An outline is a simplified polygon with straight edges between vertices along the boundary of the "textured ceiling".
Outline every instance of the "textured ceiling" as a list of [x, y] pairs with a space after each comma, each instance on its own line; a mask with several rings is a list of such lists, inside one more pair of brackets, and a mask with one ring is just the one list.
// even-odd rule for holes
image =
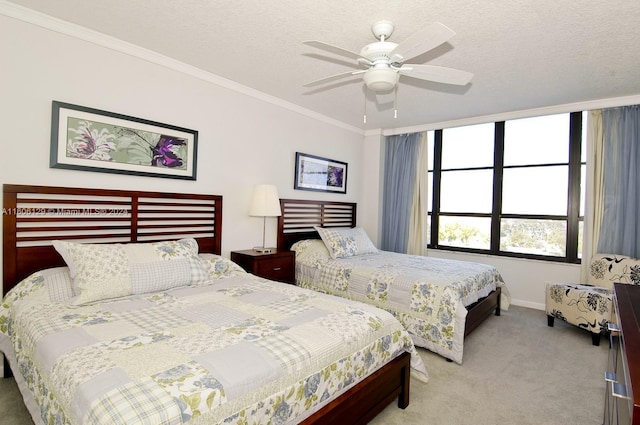
[[[579, 2], [564, 0], [386, 0], [329, 1], [305, 0], [206, 0], [115, 0], [103, 1], [71, 0], [12, 0], [17, 4], [137, 45], [361, 129], [393, 129], [499, 113], [640, 94], [640, 3], [636, 0], [618, 0]], [[365, 89], [360, 76], [309, 89], [302, 84], [327, 76], [350, 70], [349, 60], [303, 45], [302, 41], [315, 39], [354, 51], [375, 40], [370, 28], [372, 23], [384, 19], [394, 22], [395, 30], [389, 40], [398, 43], [437, 20], [457, 32], [451, 41], [410, 61], [456, 68], [475, 74], [471, 83], [463, 88], [401, 77], [398, 93], [398, 118], [393, 117], [393, 96], [367, 95], [367, 124], [363, 123]]]

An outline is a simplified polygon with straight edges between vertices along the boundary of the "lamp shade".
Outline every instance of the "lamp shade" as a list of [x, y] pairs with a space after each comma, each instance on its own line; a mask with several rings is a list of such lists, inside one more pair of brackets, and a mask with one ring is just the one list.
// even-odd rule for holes
[[274, 185], [261, 184], [255, 186], [253, 194], [251, 206], [249, 212], [249, 216], [270, 217], [276, 217], [281, 215], [280, 205], [277, 187]]

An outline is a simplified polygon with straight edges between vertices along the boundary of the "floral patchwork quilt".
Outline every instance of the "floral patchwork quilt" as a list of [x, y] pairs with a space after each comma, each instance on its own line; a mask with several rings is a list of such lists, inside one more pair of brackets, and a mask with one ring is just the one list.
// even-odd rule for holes
[[509, 296], [502, 277], [495, 267], [483, 264], [382, 251], [336, 259], [332, 259], [320, 240], [306, 240], [297, 243], [293, 248], [296, 252], [296, 278], [298, 286], [371, 304], [391, 312], [408, 330], [416, 345], [426, 348], [458, 363], [462, 362], [465, 321], [467, 311], [465, 307], [486, 296], [498, 286], [502, 287], [502, 308], [508, 308]]
[[38, 272], [23, 281], [7, 294], [0, 309], [0, 349], [11, 354], [13, 372], [21, 375], [36, 404], [35, 421], [49, 424], [205, 424], [296, 423], [402, 352], [412, 352], [413, 375], [426, 381], [427, 372], [408, 334], [392, 315], [375, 307], [256, 277], [246, 273], [237, 273], [202, 283], [77, 306], [53, 297], [46, 273]]

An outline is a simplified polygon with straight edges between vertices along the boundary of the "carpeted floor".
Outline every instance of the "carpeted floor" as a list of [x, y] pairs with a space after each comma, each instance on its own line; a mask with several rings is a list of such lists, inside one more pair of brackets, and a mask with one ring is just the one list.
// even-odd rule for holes
[[450, 362], [425, 350], [419, 349], [430, 375], [430, 382], [425, 384], [413, 379], [410, 406], [403, 411], [392, 404], [371, 423], [378, 425], [494, 425], [498, 424], [537, 425], [602, 425], [604, 402], [604, 372], [607, 364], [609, 343], [605, 338], [599, 347], [592, 345], [590, 336], [587, 332], [557, 320], [554, 328], [548, 328], [544, 311], [512, 306], [508, 312], [503, 312], [501, 317], [491, 317], [466, 339], [462, 366]]
[[[403, 411], [392, 404], [370, 423], [377, 425], [495, 425], [499, 424], [518, 425], [594, 425], [602, 423], [604, 400], [604, 374], [608, 353], [608, 344], [606, 340], [598, 347], [591, 346], [591, 337], [585, 332], [556, 320], [555, 328], [547, 328], [545, 312], [516, 306], [512, 306], [508, 312], [503, 312], [501, 317], [491, 317], [466, 339], [463, 365], [452, 363], [423, 349], [418, 349], [430, 373], [430, 382], [425, 384], [416, 380], [412, 381], [410, 406]], [[4, 425], [24, 425], [32, 424], [13, 379], [0, 379], [0, 422]]]
[[13, 378], [0, 379], [0, 422], [4, 425], [28, 425], [33, 423], [29, 414], [22, 401], [22, 399], [16, 384]]

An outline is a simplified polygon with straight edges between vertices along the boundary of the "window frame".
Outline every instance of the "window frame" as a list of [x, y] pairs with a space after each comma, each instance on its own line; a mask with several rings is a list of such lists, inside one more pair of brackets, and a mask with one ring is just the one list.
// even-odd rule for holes
[[[569, 113], [569, 158], [567, 163], [553, 163], [513, 165], [504, 166], [504, 142], [506, 121], [494, 122], [494, 164], [490, 167], [475, 167], [442, 169], [443, 129], [434, 130], [433, 168], [427, 172], [432, 173], [432, 185], [431, 189], [432, 207], [428, 214], [430, 221], [430, 238], [427, 245], [428, 249], [434, 249], [494, 255], [499, 256], [581, 264], [580, 252], [578, 252], [580, 223], [584, 221], [584, 217], [580, 215], [581, 169], [586, 163], [582, 161], [583, 111]], [[502, 214], [502, 206], [504, 169], [536, 167], [564, 166], [568, 168], [567, 215], [524, 214]], [[503, 219], [556, 220], [562, 221], [566, 223], [565, 256], [557, 256], [505, 251], [500, 250], [500, 226]], [[441, 212], [441, 179], [443, 171], [467, 171], [480, 169], [493, 169], [493, 179], [492, 208], [491, 213], [453, 213]], [[438, 241], [440, 217], [490, 217], [491, 227], [489, 249], [468, 248], [442, 244]]]

